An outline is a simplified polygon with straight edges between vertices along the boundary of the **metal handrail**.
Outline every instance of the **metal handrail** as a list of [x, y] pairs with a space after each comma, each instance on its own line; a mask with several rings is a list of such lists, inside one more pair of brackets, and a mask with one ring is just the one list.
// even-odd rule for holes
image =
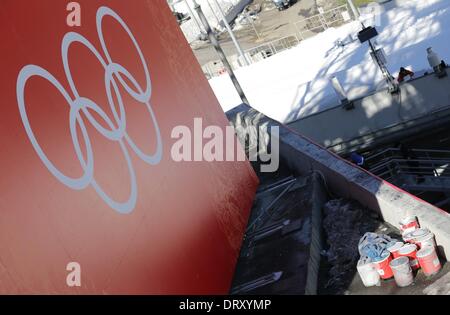
[[391, 162], [405, 162], [412, 163], [410, 162], [427, 163], [431, 163], [433, 164], [438, 162], [446, 164], [448, 164], [450, 163], [450, 159], [411, 159], [399, 158], [395, 158], [394, 159], [390, 159], [390, 160], [385, 162], [381, 165], [382, 164], [375, 164], [375, 166], [372, 166], [371, 169], [376, 169]]
[[[342, 16], [342, 12], [346, 11], [350, 12], [348, 5], [344, 3], [344, 5], [339, 6], [318, 14], [301, 20], [294, 23], [294, 25], [301, 37], [304, 38], [303, 33], [310, 32], [319, 28], [325, 30], [331, 27], [331, 25], [336, 23], [345, 21], [344, 17]], [[304, 23], [306, 28], [303, 32], [299, 26], [300, 23]]]
[[[424, 153], [429, 155], [429, 153], [440, 153], [445, 154], [450, 157], [450, 150], [437, 150], [429, 149], [431, 150], [425, 149], [410, 149], [409, 152], [416, 153]], [[401, 155], [402, 151], [398, 148], [388, 148], [367, 158], [366, 161], [374, 160], [375, 159], [379, 157], [379, 156], [386, 155], [386, 153], [399, 152]]]
[[409, 149], [407, 152], [413, 156], [408, 159], [400, 148], [388, 148], [367, 158], [366, 163], [370, 166], [369, 170], [374, 174], [388, 181], [402, 185], [404, 184], [409, 185], [407, 182], [407, 176], [413, 176], [425, 180], [427, 184], [421, 184], [426, 186], [432, 183], [436, 187], [440, 187], [442, 191], [450, 190], [449, 180], [450, 178], [450, 151], [444, 150]]
[[[271, 54], [274, 55], [280, 52], [291, 48], [294, 47], [300, 43], [300, 41], [298, 37], [294, 34], [287, 36], [274, 40], [265, 43], [255, 47], [249, 49], [244, 52], [248, 53], [251, 57], [256, 54], [262, 51], [270, 50]], [[281, 48], [280, 50], [280, 45], [276, 45], [280, 43], [281, 43]], [[287, 41], [289, 40], [287, 39], [293, 39], [291, 40]]]

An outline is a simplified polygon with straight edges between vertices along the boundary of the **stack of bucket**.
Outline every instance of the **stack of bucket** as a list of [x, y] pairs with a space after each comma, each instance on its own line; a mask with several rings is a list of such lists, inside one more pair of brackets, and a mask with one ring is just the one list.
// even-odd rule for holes
[[[413, 271], [421, 269], [426, 276], [430, 276], [434, 275], [440, 271], [441, 265], [438, 257], [436, 244], [433, 233], [429, 230], [425, 228], [420, 228], [417, 218], [412, 216], [406, 218], [400, 222], [400, 230], [402, 233], [403, 242], [398, 240], [392, 240], [388, 243], [384, 244], [375, 238], [372, 233], [367, 233], [360, 241], [360, 250], [361, 258], [357, 266], [358, 271], [363, 282], [366, 287], [381, 285], [381, 280], [385, 280], [394, 278], [399, 287], [405, 287], [411, 285], [414, 280]], [[368, 244], [368, 239], [367, 234], [373, 235], [369, 241], [376, 240], [373, 244]], [[380, 249], [380, 244], [382, 245], [381, 250], [378, 250], [374, 256], [372, 248]], [[391, 239], [387, 236], [379, 236], [387, 240]], [[361, 244], [363, 244], [364, 250], [361, 250]]]

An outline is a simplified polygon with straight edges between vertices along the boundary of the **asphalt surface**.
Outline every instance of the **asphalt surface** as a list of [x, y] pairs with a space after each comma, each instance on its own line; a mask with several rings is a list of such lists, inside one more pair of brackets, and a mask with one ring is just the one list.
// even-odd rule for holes
[[[233, 26], [235, 35], [243, 50], [248, 50], [277, 39], [292, 35], [299, 36], [298, 31], [295, 26], [295, 23], [319, 13], [317, 4], [322, 2], [315, 0], [295, 0], [291, 7], [279, 12], [271, 0], [254, 0], [251, 5], [261, 5], [262, 9], [254, 23], [235, 27]], [[207, 42], [195, 41], [191, 46], [200, 65], [202, 66], [212, 61], [216, 61], [219, 59], [213, 47]], [[237, 50], [226, 31], [219, 35], [219, 40], [224, 51], [228, 57], [239, 54]], [[390, 1], [385, 2], [381, 2], [385, 10], [390, 10], [396, 6], [396, 1]], [[326, 9], [338, 6], [341, 2], [334, 0], [325, 1]], [[405, 2], [410, 0], [401, 0]]]
[[[243, 50], [247, 50], [279, 38], [296, 34], [296, 29], [294, 23], [302, 20], [305, 18], [318, 13], [317, 9], [316, 0], [299, 0], [289, 8], [282, 11], [278, 11], [273, 4], [271, 0], [254, 0], [253, 4], [262, 4], [262, 9], [257, 18], [253, 23], [254, 27], [250, 25], [243, 25], [241, 28], [237, 27], [235, 34]], [[209, 43], [196, 41], [198, 42], [190, 44], [201, 66], [209, 62], [219, 60], [214, 48]], [[233, 43], [225, 31], [219, 37], [222, 48], [227, 56], [237, 55], [237, 51]]]

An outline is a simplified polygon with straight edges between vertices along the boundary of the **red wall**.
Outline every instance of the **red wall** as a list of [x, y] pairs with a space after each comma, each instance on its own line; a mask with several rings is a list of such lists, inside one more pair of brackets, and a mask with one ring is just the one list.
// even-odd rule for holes
[[[179, 294], [228, 293], [237, 257], [258, 180], [248, 162], [174, 162], [171, 158], [171, 130], [178, 125], [193, 126], [194, 117], [203, 117], [203, 124], [225, 127], [228, 123], [191, 50], [164, 0], [81, 0], [81, 27], [69, 27], [66, 23], [66, 0], [2, 0], [0, 6], [0, 27], [2, 35], [0, 62], [0, 293]], [[97, 9], [106, 6], [117, 14], [129, 28], [140, 48], [151, 78], [151, 96], [147, 108], [145, 91], [147, 87], [144, 66], [132, 41], [116, 18], [106, 15], [101, 23], [105, 46], [111, 57], [109, 62], [96, 29]], [[105, 67], [114, 71], [126, 69], [136, 81], [137, 87], [128, 79], [119, 82], [117, 75], [110, 75], [115, 81], [123, 101], [124, 116], [113, 114], [121, 111], [113, 92], [114, 110], [109, 107], [105, 84]], [[67, 58], [75, 91], [71, 87], [63, 66], [62, 41], [67, 32], [75, 32], [85, 37], [99, 53], [103, 65], [87, 47], [77, 42], [70, 45]], [[149, 109], [153, 110], [161, 135], [161, 160], [145, 161], [130, 144], [129, 139], [147, 155], [157, 152], [158, 137]], [[68, 287], [66, 283], [66, 265], [73, 261], [81, 264], [81, 287]], [[76, 109], [76, 96], [87, 98], [99, 106], [95, 109]], [[59, 90], [47, 80], [52, 76], [60, 83]], [[81, 155], [78, 160], [74, 142], [77, 138]], [[125, 206], [106, 202], [108, 198], [118, 203], [130, 202]], [[130, 95], [123, 84], [130, 86], [135, 95]], [[26, 132], [26, 121], [31, 128], [32, 134]], [[68, 181], [61, 176], [82, 179]], [[43, 153], [49, 160], [44, 164]], [[45, 78], [36, 75], [40, 70]], [[107, 66], [115, 63], [123, 67]]]

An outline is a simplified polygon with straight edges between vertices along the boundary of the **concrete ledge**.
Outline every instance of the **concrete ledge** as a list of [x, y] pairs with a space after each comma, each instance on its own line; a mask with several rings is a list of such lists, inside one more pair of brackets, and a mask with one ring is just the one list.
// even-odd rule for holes
[[318, 291], [319, 272], [321, 260], [321, 253], [323, 249], [323, 238], [322, 215], [322, 209], [327, 201], [327, 197], [325, 192], [325, 188], [321, 185], [322, 178], [318, 173], [314, 173], [312, 198], [317, 202], [313, 202], [312, 215], [312, 228], [311, 233], [310, 256], [308, 263], [308, 271], [305, 292], [306, 295], [317, 295]]
[[430, 229], [436, 236], [436, 240], [442, 255], [446, 258], [450, 253], [450, 215], [438, 208], [402, 190], [341, 158], [337, 155], [281, 124], [267, 117], [246, 105], [242, 105], [226, 113], [230, 121], [234, 126], [240, 125], [245, 128], [246, 126], [253, 125], [258, 127], [263, 124], [268, 125], [268, 130], [275, 126], [279, 127], [280, 159], [289, 166], [291, 170], [299, 175], [303, 175], [312, 171], [317, 171], [323, 174], [329, 189], [334, 193], [342, 197], [354, 199], [369, 208], [380, 213], [385, 221], [394, 226], [398, 226], [398, 222], [407, 215], [413, 215], [417, 216], [422, 226]]
[[[439, 80], [433, 73], [402, 83], [399, 94], [392, 95], [385, 90], [378, 91], [365, 97], [353, 100], [355, 108], [351, 110], [347, 110], [339, 106], [322, 111], [288, 124], [291, 128], [312, 139], [329, 149], [339, 154], [345, 154], [355, 150], [363, 150], [372, 148], [381, 144], [397, 141], [406, 137], [434, 127], [446, 125], [450, 120], [450, 76]], [[327, 128], [323, 128], [324, 124], [327, 124]]]

